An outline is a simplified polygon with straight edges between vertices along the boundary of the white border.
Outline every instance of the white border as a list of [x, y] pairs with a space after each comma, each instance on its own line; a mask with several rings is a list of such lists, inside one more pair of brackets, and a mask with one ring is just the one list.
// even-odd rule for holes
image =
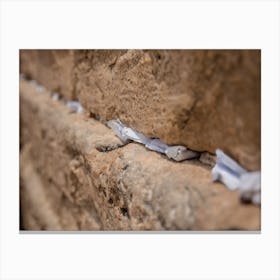
[[[279, 279], [279, 218], [279, 154], [279, 76], [279, 1], [176, 1], [130, 2], [48, 1], [1, 1], [1, 154], [1, 247], [1, 279], [91, 279], [96, 278], [141, 279], [145, 278], [160, 279]], [[18, 227], [18, 171], [19, 121], [18, 98], [18, 52], [19, 48], [253, 48], [262, 49], [262, 234], [185, 234], [176, 235], [168, 234], [124, 234], [100, 234], [96, 235], [84, 234], [48, 234], [19, 234]]]

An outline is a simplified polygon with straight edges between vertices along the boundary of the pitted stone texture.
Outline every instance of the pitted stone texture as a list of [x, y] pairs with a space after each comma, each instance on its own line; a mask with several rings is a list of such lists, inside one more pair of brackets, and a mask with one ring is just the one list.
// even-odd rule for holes
[[249, 170], [260, 170], [260, 102], [261, 98], [260, 69], [261, 55], [259, 50], [87, 50], [83, 51], [79, 50], [38, 50], [22, 50], [21, 55], [21, 71], [40, 82], [50, 90], [59, 91], [67, 98], [78, 98], [84, 107], [91, 112], [93, 116], [106, 120], [110, 120], [118, 118], [128, 126], [138, 130], [150, 137], [157, 137], [168, 144], [184, 145], [196, 151], [206, 151], [213, 154], [218, 147], [232, 157]]
[[231, 192], [219, 183], [211, 183], [210, 169], [200, 164], [198, 160], [193, 160], [180, 163], [173, 162], [166, 157], [157, 153], [146, 150], [144, 146], [132, 143], [124, 146], [111, 130], [100, 123], [83, 115], [73, 114], [59, 102], [54, 102], [47, 95], [36, 93], [35, 87], [22, 80], [20, 85], [21, 99], [21, 162], [22, 218], [25, 229], [66, 230], [216, 230], [241, 229], [260, 230], [260, 208], [253, 205], [244, 205], [240, 203], [238, 192]]
[[184, 145], [196, 151], [206, 151], [214, 153], [218, 147], [234, 158], [242, 165], [251, 170], [260, 169], [260, 51], [254, 50], [250, 51], [220, 50], [152, 51], [130, 50], [128, 51], [88, 51], [80, 52], [76, 63], [77, 87], [77, 92], [79, 99], [86, 108], [94, 114], [106, 120], [119, 118], [124, 123], [150, 137], [158, 137], [168, 144]]

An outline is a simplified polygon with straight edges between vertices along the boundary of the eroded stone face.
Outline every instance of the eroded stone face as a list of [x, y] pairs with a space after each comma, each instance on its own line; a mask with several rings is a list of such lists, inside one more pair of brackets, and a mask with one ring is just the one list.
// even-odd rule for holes
[[220, 148], [235, 158], [243, 165], [252, 170], [260, 168], [260, 51], [134, 51], [130, 50], [124, 53], [116, 52], [113, 66], [108, 66], [112, 63], [103, 59], [104, 53], [91, 51], [91, 58], [86, 59], [88, 53], [84, 54], [83, 62], [76, 65], [78, 97], [86, 108], [106, 120], [120, 118], [125, 124], [138, 130], [150, 137], [158, 137], [168, 144], [181, 144], [198, 151], [207, 151], [214, 153], [216, 149]]
[[39, 94], [30, 82], [20, 81], [21, 139], [21, 203], [22, 219], [25, 229], [68, 230], [209, 230], [243, 229], [260, 230], [260, 208], [253, 205], [244, 205], [239, 202], [239, 192], [231, 192], [221, 184], [211, 182], [210, 168], [201, 164], [196, 160], [177, 163], [155, 152], [149, 151], [139, 144], [131, 143], [124, 146], [111, 130], [99, 122], [82, 114], [74, 114], [61, 102], [54, 101], [46, 94]]
[[[58, 65], [65, 65], [72, 70], [64, 73], [68, 78], [57, 80], [56, 74], [50, 78], [58, 84], [64, 85], [69, 78], [71, 71], [72, 90], [83, 106], [95, 116], [104, 120], [119, 119], [128, 126], [134, 128], [149, 137], [157, 137], [168, 144], [186, 146], [193, 150], [214, 153], [218, 147], [235, 159], [243, 166], [250, 170], [260, 170], [260, 102], [261, 98], [260, 89], [260, 51], [256, 50], [121, 50], [88, 50], [69, 52], [72, 61], [67, 64], [60, 61], [67, 61], [56, 54], [56, 60], [51, 67]], [[47, 60], [47, 53], [39, 52], [35, 61], [30, 55], [30, 60], [22, 59], [22, 70], [27, 65], [36, 65], [36, 70], [30, 70], [30, 75], [36, 79], [42, 68], [41, 59]], [[50, 77], [41, 78], [42, 84], [49, 84]], [[29, 53], [25, 51], [23, 54], [28, 57]], [[49, 68], [47, 64], [42, 67]], [[49, 51], [53, 54], [57, 51]]]

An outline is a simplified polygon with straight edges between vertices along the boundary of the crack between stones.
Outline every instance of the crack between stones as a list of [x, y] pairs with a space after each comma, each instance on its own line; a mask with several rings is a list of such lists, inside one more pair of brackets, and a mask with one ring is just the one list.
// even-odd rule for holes
[[[122, 148], [131, 143], [137, 144], [136, 142], [131, 141], [127, 143], [117, 144], [96, 144], [94, 148], [99, 152], [104, 153], [108, 153]], [[86, 115], [89, 119], [93, 119], [98, 122], [101, 123], [111, 130], [107, 125], [107, 121], [102, 119], [98, 116], [97, 115], [90, 112], [85, 111]], [[195, 99], [191, 107], [188, 112], [188, 118], [185, 126], [187, 125], [188, 119], [189, 121], [191, 115], [194, 110], [196, 105], [199, 100], [200, 99], [196, 98]], [[206, 162], [200, 160], [200, 158], [203, 153], [204, 152], [200, 152], [199, 151], [200, 155], [198, 159], [202, 166], [210, 166], [212, 165], [206, 163]], [[26, 75], [23, 72], [21, 75], [21, 79], [28, 82], [33, 83], [34, 83], [34, 80], [28, 80]], [[60, 95], [59, 101], [62, 105], [62, 101], [66, 99], [64, 97]], [[103, 92], [100, 88], [99, 84], [97, 86], [101, 92]], [[37, 83], [37, 87], [40, 87], [45, 88], [38, 84]], [[163, 156], [164, 159], [171, 160], [164, 156]], [[119, 58], [120, 57], [118, 57], [114, 63], [116, 63]], [[50, 90], [46, 89], [45, 89], [47, 93]], [[72, 100], [66, 100], [69, 101], [74, 101]], [[182, 163], [184, 162], [186, 161], [182, 161]]]

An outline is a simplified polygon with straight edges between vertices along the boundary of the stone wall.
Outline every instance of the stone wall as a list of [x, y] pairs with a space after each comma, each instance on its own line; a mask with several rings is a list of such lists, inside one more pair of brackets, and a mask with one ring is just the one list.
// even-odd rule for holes
[[[35, 84], [25, 79], [20, 80], [21, 164], [21, 207], [22, 225], [23, 229], [70, 230], [195, 230], [260, 229], [260, 207], [240, 203], [238, 192], [228, 191], [224, 185], [211, 182], [210, 166], [205, 164], [207, 157], [176, 163], [157, 153], [146, 150], [143, 146], [133, 143], [124, 145], [102, 121], [119, 118], [126, 124], [152, 137], [159, 137], [168, 144], [182, 144], [194, 150], [214, 153], [216, 148], [221, 148], [250, 170], [260, 169], [260, 51], [145, 51], [141, 50], [89, 51], [56, 50], [52, 51], [21, 50], [21, 71], [29, 79], [35, 79], [46, 88], [39, 95]], [[52, 100], [49, 93], [56, 91], [68, 99], [78, 99], [89, 114], [74, 114], [59, 101]]]

